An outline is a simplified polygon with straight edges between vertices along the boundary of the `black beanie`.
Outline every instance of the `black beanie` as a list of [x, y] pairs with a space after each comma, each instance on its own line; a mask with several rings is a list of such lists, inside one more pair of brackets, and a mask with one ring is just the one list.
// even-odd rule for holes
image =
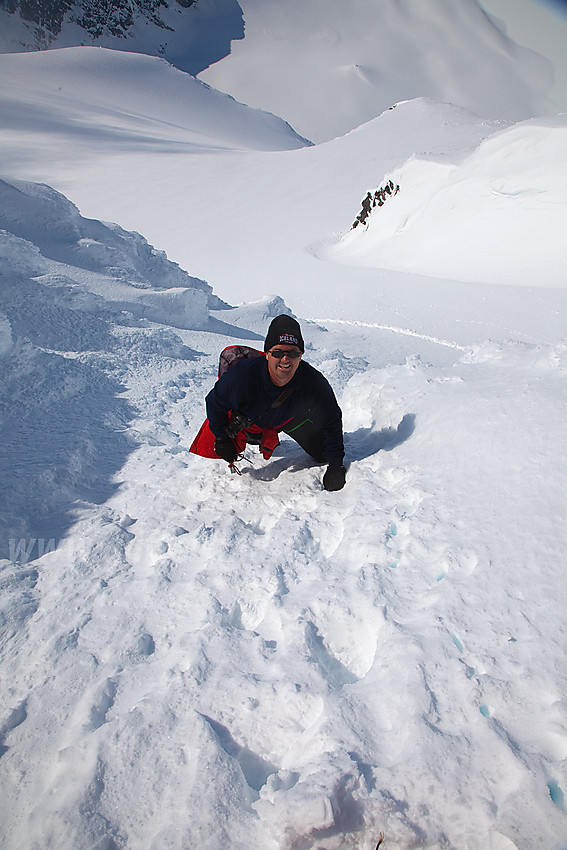
[[285, 314], [283, 314], [273, 319], [269, 327], [264, 346], [264, 351], [268, 351], [273, 347], [280, 344], [296, 345], [303, 353], [305, 348], [299, 324], [294, 318]]

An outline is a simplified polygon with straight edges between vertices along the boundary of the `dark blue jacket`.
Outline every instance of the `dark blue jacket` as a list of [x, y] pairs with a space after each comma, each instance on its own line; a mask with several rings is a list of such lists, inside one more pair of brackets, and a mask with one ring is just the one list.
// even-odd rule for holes
[[[305, 361], [301, 361], [291, 381], [283, 387], [278, 387], [272, 383], [269, 375], [267, 361], [263, 356], [242, 360], [229, 367], [206, 397], [206, 406], [210, 429], [216, 437], [223, 436], [228, 423], [229, 411], [237, 411], [246, 415], [255, 424], [263, 428], [271, 427], [281, 431], [287, 422], [295, 417], [309, 418], [321, 429], [325, 456], [328, 462], [342, 461], [344, 454], [342, 427], [342, 415], [333, 391], [327, 380], [320, 372]], [[272, 404], [290, 386], [294, 390], [277, 408], [271, 408]]]

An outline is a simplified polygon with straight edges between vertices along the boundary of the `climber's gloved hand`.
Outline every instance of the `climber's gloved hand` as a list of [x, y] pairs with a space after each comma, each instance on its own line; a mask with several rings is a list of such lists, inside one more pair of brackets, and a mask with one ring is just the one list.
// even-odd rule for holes
[[344, 487], [346, 479], [346, 469], [343, 464], [339, 462], [340, 463], [330, 463], [323, 477], [323, 486], [326, 491], [338, 491]]
[[237, 460], [238, 454], [236, 447], [232, 439], [225, 437], [216, 437], [214, 445], [214, 449], [216, 454], [230, 464], [234, 463]]

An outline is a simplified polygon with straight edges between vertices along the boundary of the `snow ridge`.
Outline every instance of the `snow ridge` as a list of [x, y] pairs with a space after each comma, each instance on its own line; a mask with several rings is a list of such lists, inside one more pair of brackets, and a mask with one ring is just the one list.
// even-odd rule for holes
[[[224, 306], [206, 282], [188, 275], [138, 234], [126, 232], [118, 226], [85, 219], [65, 197], [46, 186], [24, 182], [0, 181], [0, 276], [1, 346], [5, 368], [2, 389], [4, 420], [1, 552], [5, 557], [20, 539], [57, 540], [63, 537], [68, 523], [64, 506], [72, 496], [102, 500], [115, 488], [105, 480], [110, 468], [118, 469], [131, 448], [122, 428], [131, 416], [129, 405], [120, 397], [120, 342], [114, 338], [113, 325], [161, 322], [171, 327], [196, 328], [209, 327], [209, 308]], [[158, 331], [159, 347], [178, 351], [180, 357], [192, 355], [174, 332]], [[100, 455], [114, 432], [105, 470], [100, 469]], [[38, 425], [51, 435], [47, 445], [37, 438]], [[105, 362], [114, 363], [114, 368], [105, 369]], [[19, 458], [26, 458], [22, 469]]]
[[163, 0], [115, 0], [111, 5], [82, 0], [60, 0], [47, 4], [24, 3], [19, 0], [10, 0], [0, 8], [0, 52], [5, 53], [31, 51], [87, 45], [162, 57], [182, 71], [195, 75], [230, 53], [232, 40], [244, 38], [244, 26], [241, 8], [236, 0], [174, 0], [170, 2]]

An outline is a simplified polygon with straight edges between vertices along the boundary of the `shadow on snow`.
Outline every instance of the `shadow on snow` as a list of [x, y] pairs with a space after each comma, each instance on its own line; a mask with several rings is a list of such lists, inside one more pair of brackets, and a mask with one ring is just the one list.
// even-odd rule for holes
[[121, 395], [125, 387], [94, 365], [53, 353], [33, 351], [28, 359], [8, 365], [0, 391], [0, 403], [3, 409], [3, 438], [0, 444], [0, 467], [2, 471], [0, 490], [0, 557], [29, 561], [42, 554], [48, 541], [52, 549], [63, 538], [74, 521], [74, 513], [81, 502], [101, 504], [111, 496], [119, 485], [113, 478], [135, 446], [125, 433], [127, 425], [133, 414], [131, 406]]
[[[415, 430], [415, 414], [406, 414], [396, 428], [387, 428], [376, 432], [371, 428], [362, 428], [350, 433], [345, 433], [344, 437], [346, 454], [345, 461], [347, 465], [353, 461], [359, 461], [372, 456], [379, 451], [390, 451], [410, 438]], [[242, 473], [251, 475], [255, 479], [263, 481], [274, 481], [283, 471], [294, 472], [300, 471], [315, 465], [314, 460], [300, 449], [298, 445], [290, 438], [281, 443], [277, 450], [279, 456], [266, 466], [260, 469], [251, 468], [245, 465], [241, 468]]]
[[390, 451], [404, 442], [411, 437], [415, 429], [415, 414], [405, 414], [396, 428], [388, 428], [376, 431], [371, 428], [362, 428], [350, 434], [345, 434], [345, 446], [347, 458], [351, 461], [359, 461], [371, 456], [381, 450]]

